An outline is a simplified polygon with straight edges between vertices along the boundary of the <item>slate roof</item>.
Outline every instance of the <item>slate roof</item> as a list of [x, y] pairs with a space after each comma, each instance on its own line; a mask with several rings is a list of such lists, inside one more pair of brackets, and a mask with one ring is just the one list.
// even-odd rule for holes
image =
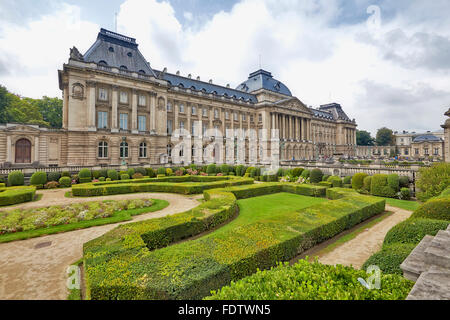
[[260, 89], [265, 89], [271, 91], [289, 96], [292, 96], [291, 91], [284, 84], [277, 80], [273, 78], [272, 74], [269, 72], [261, 69], [255, 72], [254, 72], [249, 75], [248, 80], [239, 85], [236, 89], [246, 92], [252, 92], [256, 91]]
[[127, 71], [144, 73], [147, 75], [156, 76], [150, 65], [138, 49], [138, 45], [135, 39], [101, 28], [96, 41], [84, 55], [84, 61], [89, 62], [93, 62], [111, 67], [121, 68], [125, 67]]
[[177, 86], [185, 89], [189, 89], [197, 91], [202, 91], [207, 94], [211, 93], [215, 94], [219, 96], [233, 97], [236, 99], [241, 100], [246, 102], [248, 101], [253, 103], [257, 102], [256, 96], [242, 91], [206, 82], [178, 75], [165, 72], [155, 71], [158, 73], [158, 77], [166, 81], [168, 81], [171, 86], [175, 87]]
[[442, 141], [441, 139], [433, 135], [422, 135], [413, 139], [413, 142], [438, 142]]
[[318, 110], [319, 109], [309, 108], [314, 114], [315, 117], [322, 118], [330, 120], [334, 120], [333, 114], [331, 112]]
[[352, 121], [345, 113], [342, 108], [340, 104], [334, 103], [330, 103], [332, 104], [328, 104], [322, 105], [320, 106], [318, 111], [320, 111], [330, 113], [333, 115], [334, 120], [342, 120], [350, 122], [352, 122]]

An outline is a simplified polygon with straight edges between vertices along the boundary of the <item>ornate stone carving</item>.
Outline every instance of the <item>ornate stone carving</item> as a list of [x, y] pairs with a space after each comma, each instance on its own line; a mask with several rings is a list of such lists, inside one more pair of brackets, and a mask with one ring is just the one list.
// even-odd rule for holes
[[77, 99], [78, 99], [82, 100], [84, 97], [84, 86], [80, 83], [76, 83], [72, 85], [72, 98]]
[[70, 49], [70, 58], [74, 60], [83, 61], [84, 59], [83, 55], [80, 53], [78, 49], [74, 46], [74, 47]]
[[159, 97], [158, 100], [157, 106], [159, 110], [165, 110], [165, 99], [163, 97]]

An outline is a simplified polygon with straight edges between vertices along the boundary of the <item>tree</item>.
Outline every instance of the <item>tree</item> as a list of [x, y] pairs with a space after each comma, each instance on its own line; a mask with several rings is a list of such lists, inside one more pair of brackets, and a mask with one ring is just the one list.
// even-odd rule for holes
[[44, 121], [50, 124], [51, 127], [56, 128], [62, 128], [62, 113], [63, 103], [61, 99], [57, 98], [50, 98], [45, 96], [41, 99], [33, 99], [27, 98], [27, 100], [33, 105], [37, 107], [39, 111], [42, 115]]
[[357, 130], [356, 133], [356, 137], [357, 145], [362, 146], [373, 146], [374, 144], [375, 139], [373, 138], [369, 132], [362, 130], [363, 131]]
[[377, 131], [376, 140], [377, 145], [380, 146], [389, 146], [394, 144], [394, 139], [393, 132], [392, 130], [385, 127], [383, 127]]
[[5, 123], [7, 122], [7, 118], [6, 111], [10, 102], [10, 94], [6, 88], [1, 85], [0, 86], [0, 123]]

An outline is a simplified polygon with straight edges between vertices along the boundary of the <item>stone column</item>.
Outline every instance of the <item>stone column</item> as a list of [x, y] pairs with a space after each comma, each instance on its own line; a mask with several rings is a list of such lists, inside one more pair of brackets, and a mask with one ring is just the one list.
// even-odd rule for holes
[[111, 132], [118, 132], [118, 86], [112, 86], [112, 105], [111, 124]]
[[138, 100], [137, 93], [137, 92], [134, 88], [132, 91], [131, 100], [132, 107], [131, 116], [131, 131], [133, 134], [137, 134], [138, 133], [137, 114], [137, 98]]
[[12, 147], [11, 136], [9, 135], [7, 135], [6, 152], [6, 162], [8, 162], [12, 163], [12, 154], [13, 152]]
[[174, 107], [173, 111], [174, 113], [174, 117], [173, 130], [179, 129], [179, 122], [178, 124], [179, 118], [179, 102], [177, 101], [174, 102]]
[[191, 128], [192, 130], [191, 125], [192, 107], [192, 105], [190, 104], [186, 104], [186, 112], [187, 122], [187, 126], [186, 130], [189, 132], [189, 135], [192, 135]]
[[68, 108], [69, 102], [69, 97], [70, 93], [69, 90], [68, 83], [64, 83], [63, 98], [63, 118], [62, 125], [63, 129], [68, 129], [68, 122], [69, 112]]
[[96, 114], [95, 106], [96, 100], [96, 83], [92, 81], [88, 81], [86, 82], [87, 88], [87, 119], [88, 131], [96, 131], [96, 122], [95, 124]]
[[[157, 118], [156, 109], [157, 97], [156, 93], [150, 93], [150, 131], [154, 130], [155, 133], [156, 131], [156, 116]], [[178, 115], [176, 112], [175, 114], [176, 118]], [[168, 124], [166, 124], [162, 126], [164, 127]], [[175, 112], [175, 108], [174, 111], [172, 112]], [[174, 126], [173, 130], [175, 128]], [[164, 131], [167, 132], [167, 131], [168, 130]]]
[[34, 145], [34, 161], [39, 161], [39, 138], [37, 135], [34, 140], [35, 140]]

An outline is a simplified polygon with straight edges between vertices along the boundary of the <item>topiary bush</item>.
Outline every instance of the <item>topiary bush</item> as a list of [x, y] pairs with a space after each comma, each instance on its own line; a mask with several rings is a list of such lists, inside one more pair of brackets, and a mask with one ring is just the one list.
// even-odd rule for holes
[[59, 172], [49, 172], [47, 176], [47, 181], [53, 181], [58, 182], [61, 177], [61, 173]]
[[426, 201], [431, 198], [437, 196], [450, 185], [450, 163], [441, 163], [435, 164], [429, 168], [420, 168], [418, 175], [418, 178], [416, 182], [416, 187], [421, 190], [417, 194], [417, 198], [422, 201]]
[[120, 179], [123, 180], [129, 180], [130, 178], [131, 177], [127, 174], [121, 174]]
[[99, 170], [96, 170], [92, 171], [92, 176], [94, 179], [98, 179], [100, 176], [100, 172]]
[[162, 167], [159, 167], [157, 170], [157, 175], [166, 175], [166, 168]]
[[71, 187], [71, 178], [66, 176], [64, 176], [59, 179], [59, 183], [61, 187], [66, 188]]
[[324, 175], [322, 178], [322, 181], [325, 182], [327, 182], [328, 178], [329, 178], [332, 176], [325, 174]]
[[319, 169], [313, 169], [310, 174], [310, 182], [313, 183], [319, 183], [321, 180], [322, 182], [323, 172]]
[[[369, 176], [365, 173], [361, 172], [362, 173], [356, 173], [351, 180], [352, 188], [356, 190], [359, 190], [363, 189], [364, 185], [364, 179]], [[367, 191], [369, 191], [368, 189]]]
[[243, 176], [245, 173], [245, 169], [244, 171], [245, 167], [243, 165], [240, 165], [236, 166], [235, 170], [236, 176]]
[[92, 181], [91, 172], [89, 169], [84, 168], [83, 170], [82, 168], [78, 174], [79, 183], [87, 183]]
[[99, 170], [99, 178], [102, 177], [107, 178], [108, 176], [108, 170], [106, 169], [103, 169]]
[[135, 179], [142, 179], [143, 177], [144, 176], [140, 173], [137, 173], [133, 174], [132, 178]]
[[166, 175], [168, 176], [172, 176], [173, 174], [173, 170], [170, 168], [166, 168]]
[[146, 172], [148, 177], [151, 178], [152, 178], [156, 177], [156, 173], [154, 169], [152, 168], [146, 168]]
[[397, 192], [392, 187], [388, 185], [388, 175], [384, 174], [377, 174], [372, 177], [371, 182], [371, 189], [370, 193], [373, 195], [378, 196], [392, 198], [396, 197]]
[[206, 172], [207, 174], [211, 174], [211, 175], [216, 173], [216, 165], [214, 164], [209, 164], [207, 167]]
[[220, 167], [220, 172], [224, 175], [228, 175], [229, 171], [230, 170], [228, 165], [226, 164], [222, 164]]
[[11, 186], [23, 186], [24, 184], [24, 174], [20, 171], [13, 171], [9, 173], [8, 178], [8, 185]]
[[340, 187], [338, 188], [342, 187], [343, 183], [342, 184], [342, 179], [340, 177], [336, 176], [332, 176], [328, 178], [327, 182], [328, 182], [332, 183], [332, 187]]
[[346, 184], [352, 184], [352, 176], [347, 176], [343, 178], [343, 183]]
[[371, 189], [371, 183], [372, 177], [370, 176], [368, 176], [364, 178], [363, 183], [363, 189], [368, 192], [370, 193]]
[[127, 170], [127, 174], [131, 177], [135, 174], [135, 169], [134, 168], [130, 168]]
[[407, 188], [402, 188], [400, 189], [400, 193], [399, 198], [402, 200], [410, 200], [411, 198], [411, 191], [410, 189], [406, 187]]
[[304, 179], [306, 179], [310, 177], [310, 171], [307, 169], [303, 170], [303, 171], [301, 175]]
[[400, 191], [399, 190], [399, 176], [396, 174], [389, 174], [387, 177], [387, 183], [390, 188], [396, 192]]
[[300, 177], [304, 169], [305, 168], [301, 168], [297, 167], [292, 170], [292, 175], [295, 177]]
[[435, 236], [439, 230], [445, 230], [450, 223], [450, 221], [437, 220], [431, 219], [418, 219], [410, 218], [398, 224], [392, 228], [386, 235], [384, 239], [383, 245], [389, 245], [397, 243], [406, 244], [417, 244], [423, 239], [425, 235]]
[[147, 175], [147, 171], [146, 169], [142, 167], [139, 167], [135, 169], [135, 173], [139, 173], [143, 176]]
[[432, 199], [428, 201], [422, 205], [413, 213], [412, 218], [421, 218], [434, 219], [450, 221], [450, 197], [445, 197], [443, 198], [438, 198]]
[[69, 171], [64, 171], [61, 173], [61, 177], [71, 177], [71, 175]]
[[47, 176], [46, 172], [40, 171], [34, 172], [30, 179], [30, 185], [37, 186], [41, 188], [47, 183]]
[[116, 170], [111, 169], [107, 171], [107, 176], [111, 181], [118, 180], [119, 178], [119, 176]]
[[99, 176], [99, 181], [102, 182], [106, 180], [106, 178], [102, 176], [100, 178]]
[[409, 188], [410, 180], [409, 182], [409, 177], [407, 176], [399, 176], [399, 187], [402, 188]]

